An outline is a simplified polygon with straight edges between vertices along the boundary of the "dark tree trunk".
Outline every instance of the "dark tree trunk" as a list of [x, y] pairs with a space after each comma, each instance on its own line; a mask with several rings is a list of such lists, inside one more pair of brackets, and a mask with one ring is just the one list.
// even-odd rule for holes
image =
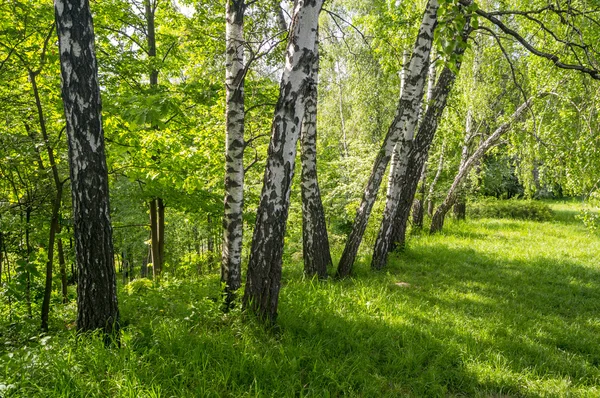
[[60, 209], [60, 205], [62, 196], [62, 183], [56, 193], [56, 197], [53, 201], [52, 215], [49, 236], [48, 251], [47, 255], [46, 270], [44, 294], [41, 311], [41, 329], [44, 331], [48, 331], [48, 327], [50, 303], [52, 288], [52, 282], [53, 264], [55, 240], [56, 235], [59, 229], [59, 222], [58, 217]]
[[[155, 218], [155, 222], [151, 237], [153, 273], [153, 277], [158, 279], [163, 269], [164, 254], [164, 206], [161, 198], [154, 198], [150, 206], [151, 216], [151, 225], [153, 216]], [[146, 23], [146, 34], [148, 49], [148, 56], [152, 62], [156, 59], [157, 52], [156, 45], [155, 18], [157, 3], [150, 0], [144, 0]], [[159, 71], [151, 65], [149, 73], [149, 82], [151, 88], [157, 88]], [[153, 129], [157, 130], [159, 126], [152, 126]]]
[[[412, 144], [412, 137], [418, 117], [423, 95], [434, 31], [437, 21], [437, 10], [439, 6], [437, 0], [429, 0], [422, 21], [407, 72], [407, 79], [397, 108], [395, 117], [389, 128], [381, 148], [377, 156], [360, 205], [357, 211], [352, 231], [349, 236], [337, 269], [337, 277], [344, 277], [350, 274], [375, 201], [388, 164], [393, 152], [398, 151], [405, 155]], [[399, 169], [406, 169], [404, 161], [402, 166], [398, 165], [394, 174], [400, 173]], [[389, 235], [387, 225], [382, 225], [383, 233]], [[396, 202], [388, 200], [389, 204]], [[376, 269], [377, 264], [372, 263]], [[383, 242], [378, 237], [378, 242]], [[396, 148], [396, 144], [401, 146]]]
[[119, 321], [112, 237], [109, 209], [108, 177], [101, 117], [101, 104], [94, 44], [93, 22], [88, 0], [55, 0], [55, 13], [59, 43], [62, 83], [62, 95], [67, 125], [70, 171], [73, 206], [75, 249], [78, 272], [77, 299], [78, 308], [77, 327], [80, 332], [102, 329], [106, 334], [119, 333]]
[[285, 66], [281, 80], [279, 97], [272, 126], [272, 135], [269, 147], [261, 197], [258, 208], [248, 268], [247, 279], [243, 301], [243, 308], [251, 311], [267, 322], [275, 322], [280, 288], [283, 247], [285, 231], [289, 207], [289, 201], [295, 164], [296, 148], [300, 133], [301, 123], [305, 113], [305, 92], [314, 83], [310, 76], [311, 67], [315, 58], [314, 49], [319, 14], [324, 0], [300, 0], [296, 3], [288, 41]]
[[2, 277], [4, 258], [3, 259], [4, 252], [4, 235], [1, 230], [0, 233], [0, 287], [2, 283]]
[[30, 224], [32, 209], [29, 204], [26, 208], [26, 224], [25, 229], [26, 251], [26, 260], [28, 264], [28, 267], [26, 271], [26, 285], [25, 289], [26, 297], [26, 302], [28, 315], [31, 319], [32, 315], [31, 289], [31, 273], [29, 268], [31, 261], [32, 250], [30, 238]]
[[[68, 301], [68, 284], [66, 267], [66, 263], [64, 253], [63, 243], [61, 238], [57, 238], [57, 248], [59, 260], [59, 264], [61, 279], [61, 284], [62, 302], [66, 304]], [[60, 227], [59, 232], [60, 234]]]
[[301, 185], [303, 224], [303, 257], [305, 274], [310, 276], [317, 275], [322, 279], [327, 278], [327, 269], [332, 263], [324, 212], [318, 182], [317, 169], [317, 88], [319, 65], [318, 35], [315, 44], [315, 57], [312, 68], [312, 77], [314, 84], [309, 87], [306, 100], [306, 108], [301, 133], [301, 160], [302, 164]]
[[424, 212], [423, 202], [420, 198], [416, 198], [414, 201], [412, 210], [413, 220], [413, 228], [422, 228], [423, 224], [423, 220]]
[[155, 267], [156, 276], [160, 276], [163, 270], [164, 265], [165, 251], [165, 206], [162, 198], [157, 198], [157, 226], [158, 244], [159, 266], [158, 270]]
[[157, 199], [153, 198], [150, 203], [150, 217], [151, 239], [151, 250], [152, 270], [152, 274], [155, 278], [159, 273], [156, 268], [160, 269], [160, 253], [159, 248], [158, 225], [158, 218], [157, 203]]
[[[440, 118], [445, 108], [448, 96], [455, 82], [456, 76], [447, 66], [441, 73], [433, 93], [432, 103], [427, 110], [421, 124], [413, 146], [409, 155], [409, 166], [401, 181], [402, 192], [394, 219], [394, 228], [392, 232], [391, 239], [390, 250], [401, 250], [405, 247], [407, 222], [420, 176], [420, 172], [428, 158], [429, 149], [435, 135]], [[457, 67], [460, 69], [460, 62]]]
[[[36, 79], [41, 70], [40, 68], [36, 71], [29, 70], [29, 76], [35, 100], [39, 123], [51, 170], [56, 191], [53, 201], [47, 255], [45, 282], [45, 286], [41, 312], [41, 329], [48, 332], [48, 325], [52, 284], [54, 253], [54, 248], [56, 235], [59, 231], [59, 214], [62, 202], [62, 194], [63, 184], [60, 180], [57, 167], [54, 156], [54, 151], [50, 144], [48, 133], [46, 127], [45, 118]], [[40, 169], [44, 168], [42, 159], [39, 152], [36, 148]], [[33, 132], [29, 131], [29, 135], [36, 144]]]
[[461, 201], [454, 204], [453, 209], [453, 213], [456, 219], [459, 220], [465, 220], [466, 218], [466, 202], [461, 200]]

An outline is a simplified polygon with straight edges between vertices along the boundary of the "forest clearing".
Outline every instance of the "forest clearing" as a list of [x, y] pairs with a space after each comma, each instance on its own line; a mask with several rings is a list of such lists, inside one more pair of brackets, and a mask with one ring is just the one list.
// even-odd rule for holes
[[71, 397], [338, 396], [477, 397], [600, 396], [599, 302], [600, 182], [600, 7], [597, 0], [208, 0], [8, 0], [0, 3], [0, 397]]
[[72, 326], [75, 319], [74, 303], [52, 312], [52, 336], [38, 335], [37, 323], [2, 324], [1, 373], [3, 397], [67, 397], [316, 396], [349, 396], [588, 397], [600, 395], [600, 349], [596, 341], [600, 327], [600, 238], [591, 235], [575, 217], [581, 205], [576, 202], [553, 203], [554, 219], [545, 222], [491, 218], [454, 222], [445, 234], [414, 236], [404, 254], [393, 256], [386, 271], [373, 274], [362, 260], [354, 277], [341, 281], [304, 278], [302, 262], [290, 260], [284, 266], [281, 311], [277, 329], [266, 333], [260, 324], [246, 320], [238, 309], [224, 315], [220, 307], [219, 275], [216, 271], [191, 279], [167, 278], [158, 285], [143, 279], [118, 288], [123, 327], [121, 348], [105, 349], [101, 339], [77, 342]]

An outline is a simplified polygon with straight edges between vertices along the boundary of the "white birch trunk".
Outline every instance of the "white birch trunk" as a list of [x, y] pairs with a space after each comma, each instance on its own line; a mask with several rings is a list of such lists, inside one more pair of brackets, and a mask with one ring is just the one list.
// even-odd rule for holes
[[245, 6], [244, 0], [228, 0], [226, 7], [226, 143], [225, 156], [226, 160], [222, 255], [221, 272], [221, 282], [225, 284], [226, 307], [230, 306], [236, 291], [241, 287], [241, 275], [243, 224], [243, 206], [244, 174], [243, 156], [245, 144], [244, 139], [245, 106], [244, 91], [244, 77], [245, 73], [244, 56], [244, 39], [243, 26]]
[[[409, 65], [407, 79], [394, 120], [388, 131], [381, 149], [377, 157], [361, 203], [358, 209], [354, 224], [338, 266], [337, 275], [343, 278], [351, 273], [353, 264], [371, 213], [379, 188], [392, 153], [396, 145], [400, 144], [402, 153], [408, 149], [409, 143], [412, 139], [418, 118], [419, 109], [423, 95], [425, 81], [433, 39], [433, 34], [437, 21], [437, 10], [439, 6], [437, 0], [430, 0], [427, 5]], [[395, 169], [400, 169], [402, 165]]]
[[[413, 226], [421, 228], [423, 224], [425, 193], [425, 187], [427, 172], [427, 168], [428, 152], [420, 174], [421, 192], [421, 196], [419, 199], [415, 199], [413, 207]], [[436, 66], [434, 61], [435, 55], [435, 50], [432, 50], [431, 60], [429, 68], [426, 101], [424, 112], [425, 114], [430, 107], [433, 97], [433, 93], [435, 85], [436, 75]], [[422, 119], [420, 115], [419, 120], [419, 124], [421, 124]]]
[[313, 63], [312, 76], [314, 83], [307, 94], [305, 114], [302, 126], [301, 137], [301, 158], [302, 164], [301, 185], [303, 224], [303, 257], [305, 274], [309, 276], [316, 275], [322, 279], [327, 278], [327, 267], [332, 265], [328, 235], [326, 227], [325, 216], [318, 183], [317, 170], [317, 106], [318, 94], [317, 90], [318, 82], [319, 62], [318, 39], [315, 43], [315, 59]]
[[289, 200], [295, 164], [296, 148], [300, 133], [301, 123], [305, 113], [305, 94], [310, 86], [314, 84], [311, 77], [312, 65], [316, 56], [314, 45], [317, 33], [319, 16], [324, 0], [298, 0], [296, 3], [287, 48], [285, 66], [281, 80], [279, 97], [275, 112], [263, 184], [253, 237], [247, 279], [243, 301], [243, 308], [251, 311], [267, 322], [274, 322], [277, 315], [278, 296], [280, 291], [283, 244], [289, 207]]

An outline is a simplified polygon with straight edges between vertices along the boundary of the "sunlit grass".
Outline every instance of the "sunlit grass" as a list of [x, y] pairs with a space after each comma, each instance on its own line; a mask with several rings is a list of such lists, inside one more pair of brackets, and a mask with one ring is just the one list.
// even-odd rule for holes
[[285, 263], [277, 330], [267, 331], [237, 311], [222, 315], [218, 302], [218, 276], [212, 275], [195, 280], [168, 280], [159, 287], [130, 288], [121, 292], [120, 301], [124, 327], [121, 348], [105, 349], [100, 338], [77, 341], [66, 327], [73, 322], [74, 306], [54, 312], [54, 333], [48, 338], [31, 338], [34, 329], [4, 332], [0, 357], [0, 397], [99, 397], [290, 396], [529, 397], [600, 396], [600, 265], [600, 238], [590, 235], [576, 218], [578, 203], [552, 204], [556, 220], [549, 222], [485, 219], [457, 223], [449, 220], [442, 234], [412, 236], [405, 253], [391, 256], [388, 269], [373, 274], [365, 261], [358, 264], [354, 278], [321, 282], [303, 278], [301, 263]]

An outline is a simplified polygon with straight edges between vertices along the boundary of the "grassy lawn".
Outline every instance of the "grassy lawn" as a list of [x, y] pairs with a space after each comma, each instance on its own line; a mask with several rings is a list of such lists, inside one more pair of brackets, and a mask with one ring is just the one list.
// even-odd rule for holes
[[0, 397], [188, 397], [221, 396], [508, 397], [600, 397], [600, 238], [590, 235], [576, 218], [578, 203], [552, 203], [556, 218], [548, 223], [505, 219], [480, 219], [459, 223], [448, 220], [443, 234], [413, 236], [404, 254], [392, 256], [385, 272], [371, 273], [366, 257], [358, 266], [354, 278], [322, 282], [303, 279], [301, 263], [285, 264], [277, 330], [267, 332], [237, 311], [224, 315], [215, 300], [218, 295], [218, 275], [210, 275], [193, 281], [167, 280], [159, 288], [136, 283], [121, 291], [120, 302], [124, 327], [121, 349], [104, 349], [101, 339], [76, 340], [71, 329], [75, 306], [55, 307], [52, 327], [55, 332], [49, 337], [36, 336], [32, 328], [0, 322]]

